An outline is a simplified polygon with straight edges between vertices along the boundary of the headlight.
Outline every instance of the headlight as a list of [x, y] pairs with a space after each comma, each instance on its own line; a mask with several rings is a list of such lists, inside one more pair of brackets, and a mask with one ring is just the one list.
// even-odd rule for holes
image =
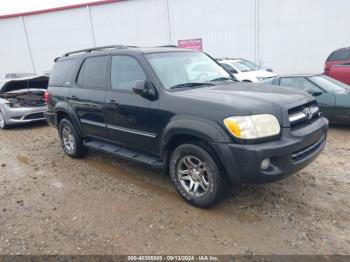
[[229, 117], [223, 120], [224, 124], [230, 133], [234, 136], [241, 139], [256, 139], [274, 136], [280, 134], [280, 126], [278, 121], [276, 117], [272, 115], [268, 114], [263, 114], [261, 115], [243, 116], [239, 116]]
[[267, 78], [261, 77], [257, 77], [257, 80], [259, 81], [263, 81]]

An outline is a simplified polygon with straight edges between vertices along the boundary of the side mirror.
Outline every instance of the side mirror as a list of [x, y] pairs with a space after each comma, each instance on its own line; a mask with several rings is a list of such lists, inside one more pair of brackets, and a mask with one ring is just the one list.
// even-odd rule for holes
[[151, 82], [147, 80], [136, 80], [133, 85], [133, 91], [137, 94], [143, 97], [151, 100], [155, 100], [157, 98], [157, 94], [156, 90]]
[[323, 94], [323, 92], [319, 91], [313, 91], [311, 90], [307, 92], [313, 96], [319, 96]]
[[228, 70], [230, 71], [229, 72], [232, 74], [237, 74], [238, 72], [233, 68]]

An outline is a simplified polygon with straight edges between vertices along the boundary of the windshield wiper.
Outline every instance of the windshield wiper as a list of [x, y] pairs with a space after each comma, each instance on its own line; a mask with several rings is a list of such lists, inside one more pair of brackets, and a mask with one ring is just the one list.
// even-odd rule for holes
[[220, 81], [225, 81], [229, 80], [234, 81], [236, 82], [237, 80], [233, 78], [227, 77], [218, 77], [220, 78], [216, 78], [209, 81], [211, 82]]
[[188, 87], [192, 88], [190, 87], [206, 86], [212, 86], [215, 84], [209, 83], [193, 82], [190, 82], [186, 83], [180, 84], [170, 87], [170, 89], [184, 88]]

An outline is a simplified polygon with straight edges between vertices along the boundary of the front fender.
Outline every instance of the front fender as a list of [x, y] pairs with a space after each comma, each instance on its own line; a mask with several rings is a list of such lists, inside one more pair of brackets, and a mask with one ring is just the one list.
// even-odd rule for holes
[[221, 126], [216, 122], [205, 119], [189, 117], [187, 118], [180, 118], [172, 120], [168, 124], [165, 128], [162, 135], [161, 141], [161, 148], [160, 152], [162, 156], [165, 151], [168, 143], [174, 136], [179, 135], [189, 135], [194, 136], [206, 141], [210, 142], [223, 143], [227, 143], [231, 142], [231, 139], [222, 126]]

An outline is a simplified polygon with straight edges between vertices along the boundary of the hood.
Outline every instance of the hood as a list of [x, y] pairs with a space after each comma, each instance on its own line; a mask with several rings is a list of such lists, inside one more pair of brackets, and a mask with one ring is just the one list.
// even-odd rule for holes
[[24, 89], [34, 89], [32, 88], [39, 89], [47, 89], [49, 78], [46, 76], [31, 76], [29, 77], [22, 78], [8, 79], [0, 80], [0, 94], [13, 91]]
[[186, 97], [218, 104], [223, 106], [230, 107], [236, 111], [245, 112], [244, 114], [272, 114], [281, 119], [284, 112], [291, 108], [316, 100], [312, 96], [307, 93], [286, 88], [266, 85], [238, 82], [240, 83], [231, 83], [217, 86], [213, 86], [202, 88], [191, 89], [189, 90], [177, 92], [177, 95], [185, 96]]

